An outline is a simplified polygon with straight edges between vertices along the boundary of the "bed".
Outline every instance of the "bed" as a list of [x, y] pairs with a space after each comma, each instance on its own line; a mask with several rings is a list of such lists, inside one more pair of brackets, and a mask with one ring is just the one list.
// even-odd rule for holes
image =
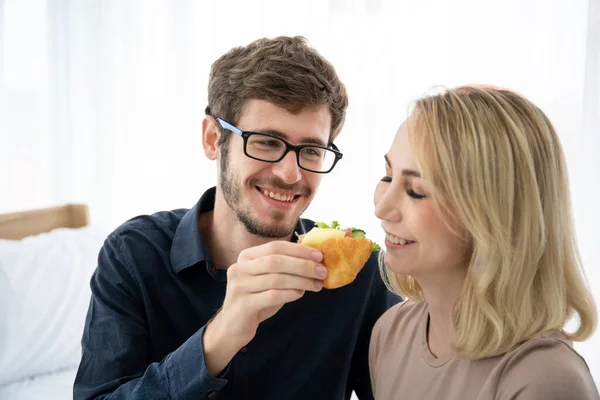
[[90, 226], [89, 209], [85, 204], [70, 204], [62, 206], [4, 214], [0, 214], [0, 399], [20, 400], [41, 398], [54, 400], [72, 398], [72, 387], [80, 356], [80, 341], [89, 302], [89, 280], [95, 268], [98, 252], [106, 236], [102, 229]]
[[89, 225], [89, 210], [87, 206], [82, 204], [70, 204], [62, 206], [6, 214], [0, 214], [0, 239], [20, 240], [26, 237], [48, 232], [58, 228], [79, 228]]

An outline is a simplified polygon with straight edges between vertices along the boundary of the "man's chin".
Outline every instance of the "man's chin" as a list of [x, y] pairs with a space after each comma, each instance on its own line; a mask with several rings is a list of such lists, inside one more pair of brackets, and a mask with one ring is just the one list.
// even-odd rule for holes
[[250, 217], [246, 214], [242, 214], [237, 217], [243, 224], [248, 232], [254, 235], [265, 238], [274, 239], [278, 239], [285, 238], [294, 233], [298, 220], [291, 222], [283, 220], [278, 220], [272, 217], [270, 222], [263, 221], [259, 222], [257, 218]]

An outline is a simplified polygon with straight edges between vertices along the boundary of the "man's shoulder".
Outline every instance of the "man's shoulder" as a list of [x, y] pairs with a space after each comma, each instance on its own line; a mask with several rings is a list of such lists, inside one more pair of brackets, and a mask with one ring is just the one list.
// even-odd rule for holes
[[154, 255], [161, 253], [166, 254], [170, 252], [175, 234], [182, 219], [188, 210], [186, 209], [176, 209], [169, 211], [163, 211], [147, 215], [139, 215], [124, 222], [109, 234], [104, 244], [103, 249], [124, 260], [129, 260], [128, 264], [136, 264], [136, 260], [140, 258], [144, 260], [144, 264], [150, 265]]
[[174, 234], [184, 215], [190, 210], [182, 208], [168, 211], [162, 211], [151, 214], [141, 214], [126, 221], [116, 228], [110, 235], [110, 236], [122, 238], [140, 234], [150, 234], [154, 232], [161, 233]]

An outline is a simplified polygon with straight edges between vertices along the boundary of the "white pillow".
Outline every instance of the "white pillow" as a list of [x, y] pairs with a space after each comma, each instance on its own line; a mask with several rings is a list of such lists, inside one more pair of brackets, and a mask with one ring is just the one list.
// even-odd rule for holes
[[90, 297], [89, 281], [97, 263], [97, 257], [106, 235], [94, 226], [75, 229], [62, 228], [18, 241], [0, 240], [0, 385], [25, 378], [79, 365], [81, 352], [80, 343]]

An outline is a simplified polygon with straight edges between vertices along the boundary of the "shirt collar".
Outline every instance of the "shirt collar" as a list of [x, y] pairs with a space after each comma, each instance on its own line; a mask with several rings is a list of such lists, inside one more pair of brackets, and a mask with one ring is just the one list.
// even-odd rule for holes
[[202, 261], [212, 262], [205, 245], [199, 226], [199, 214], [213, 210], [215, 201], [216, 192], [216, 188], [212, 187], [206, 191], [192, 209], [189, 210], [183, 217], [177, 228], [173, 239], [173, 243], [170, 254], [170, 259], [172, 268], [175, 273], [194, 265]]
[[[174, 272], [177, 273], [202, 261], [207, 262], [207, 267], [211, 267], [212, 261], [204, 242], [199, 225], [199, 214], [213, 210], [216, 196], [216, 187], [212, 187], [204, 193], [194, 207], [186, 212], [177, 228], [173, 239], [173, 243], [170, 254], [171, 265]], [[314, 226], [314, 222], [307, 219], [300, 219], [297, 224], [295, 231], [300, 235], [304, 234], [311, 230]], [[296, 235], [292, 235], [291, 242], [296, 243], [297, 239]]]

